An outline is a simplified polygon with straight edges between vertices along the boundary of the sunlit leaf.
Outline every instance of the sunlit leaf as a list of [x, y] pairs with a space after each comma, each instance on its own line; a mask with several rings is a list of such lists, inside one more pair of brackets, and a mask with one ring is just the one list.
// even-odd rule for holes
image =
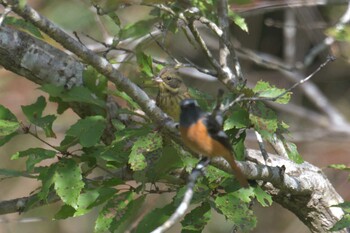
[[[285, 89], [281, 89], [274, 87], [276, 86], [271, 85], [267, 82], [261, 81], [259, 81], [253, 89], [254, 92], [258, 94], [259, 97], [272, 98], [278, 97], [280, 95], [285, 92]], [[282, 96], [281, 96], [274, 101], [281, 104], [287, 104], [290, 100], [291, 92], [287, 92], [287, 93]]]
[[145, 156], [144, 158], [144, 153], [150, 152], [155, 150], [161, 147], [162, 143], [162, 140], [159, 134], [153, 133], [151, 133], [145, 136], [141, 137], [139, 137], [134, 143], [129, 158], [129, 164], [131, 165], [131, 169], [135, 171], [139, 171], [144, 169], [147, 166]]
[[81, 170], [78, 164], [74, 160], [70, 159], [61, 159], [60, 163], [58, 164], [54, 178], [55, 189], [57, 193], [60, 197], [64, 203], [73, 207], [74, 209], [78, 209], [78, 200], [81, 191], [84, 186], [84, 182], [82, 181], [82, 177]]
[[226, 218], [234, 223], [241, 231], [245, 232], [249, 232], [254, 228], [255, 228], [257, 222], [256, 218], [253, 213], [253, 211], [249, 209], [247, 203], [242, 202], [235, 194], [231, 193], [226, 195], [216, 197], [215, 202], [217, 208], [223, 213]]
[[298, 153], [297, 146], [293, 143], [287, 141], [283, 141], [284, 146], [287, 152], [289, 159], [290, 159], [296, 163], [300, 164], [304, 162], [304, 161], [300, 154]]

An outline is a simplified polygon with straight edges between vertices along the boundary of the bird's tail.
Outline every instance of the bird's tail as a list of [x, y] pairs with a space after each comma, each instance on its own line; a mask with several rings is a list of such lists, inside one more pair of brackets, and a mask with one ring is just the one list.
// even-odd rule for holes
[[239, 182], [242, 187], [247, 188], [249, 187], [249, 185], [248, 181], [246, 177], [242, 172], [240, 168], [238, 166], [235, 160], [233, 155], [229, 156], [225, 156], [226, 161], [229, 163], [233, 171], [235, 176]]

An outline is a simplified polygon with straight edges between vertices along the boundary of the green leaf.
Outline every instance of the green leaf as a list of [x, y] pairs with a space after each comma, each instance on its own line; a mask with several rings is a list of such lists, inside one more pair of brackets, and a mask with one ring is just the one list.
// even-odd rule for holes
[[0, 137], [7, 136], [13, 133], [19, 128], [19, 124], [18, 122], [14, 122], [6, 120], [4, 120], [0, 119]]
[[115, 196], [114, 200], [110, 200], [103, 208], [100, 212], [98, 217], [95, 223], [95, 227], [94, 232], [98, 233], [101, 232], [107, 232], [105, 231], [115, 232], [116, 225], [121, 223], [118, 223], [121, 217], [122, 216], [126, 213], [128, 204], [133, 200], [136, 194], [133, 192], [129, 191], [127, 192], [121, 193]]
[[231, 7], [228, 7], [229, 11], [228, 15], [239, 28], [244, 31], [248, 33], [248, 27], [246, 23], [244, 18], [235, 13], [231, 10]]
[[350, 202], [345, 202], [335, 205], [332, 206], [334, 207], [338, 207], [342, 208], [345, 213], [348, 214], [350, 213]]
[[[253, 89], [254, 92], [258, 94], [259, 97], [272, 98], [276, 97], [285, 92], [285, 89], [281, 89], [277, 88], [273, 85], [271, 86], [268, 82], [260, 81], [259, 81]], [[291, 93], [292, 92], [287, 92], [286, 94], [278, 98], [278, 99], [274, 101], [281, 104], [286, 104], [290, 101]]]
[[138, 22], [126, 25], [121, 31], [120, 29], [119, 36], [120, 40], [135, 38], [138, 38], [148, 34], [151, 30], [155, 23], [159, 21], [159, 19], [157, 18], [150, 18], [150, 19], [138, 21]]
[[47, 104], [45, 98], [42, 96], [40, 96], [35, 103], [30, 105], [24, 106], [22, 106], [22, 110], [26, 117], [27, 117], [28, 121], [37, 126], [43, 128], [46, 136], [49, 137], [56, 137], [56, 136], [52, 129], [53, 122], [57, 119], [55, 115], [48, 115], [43, 117], [42, 115], [45, 108]]
[[86, 87], [93, 93], [101, 99], [107, 98], [106, 97], [106, 93], [108, 82], [107, 78], [98, 72], [91, 66], [87, 66], [87, 67], [83, 72], [83, 78], [84, 86]]
[[82, 181], [82, 177], [81, 170], [78, 164], [74, 160], [70, 159], [61, 159], [60, 163], [58, 164], [54, 178], [55, 189], [57, 193], [65, 204], [69, 205], [76, 209], [78, 208], [78, 200], [81, 191], [84, 186], [84, 182]]
[[271, 205], [273, 201], [272, 202], [272, 197], [263, 190], [262, 190], [260, 186], [258, 186], [254, 188], [254, 190], [255, 196], [257, 200], [261, 205], [261, 206], [266, 207], [271, 206]]
[[135, 233], [139, 233], [150, 232], [155, 229], [166, 221], [171, 215], [175, 209], [175, 207], [171, 204], [169, 204], [161, 208], [157, 208], [152, 211], [146, 215], [143, 219], [138, 225], [136, 230]]
[[209, 203], [208, 202], [204, 202], [199, 206], [194, 209], [184, 217], [184, 219], [181, 223], [183, 227], [182, 232], [193, 232], [191, 233], [198, 232], [198, 233], [202, 232], [205, 226], [211, 218], [211, 208]]
[[175, 168], [182, 168], [183, 164], [178, 154], [176, 149], [171, 145], [166, 145], [168, 146], [163, 147], [161, 152], [161, 156], [159, 158], [155, 163], [153, 167], [150, 168], [147, 172], [147, 176], [150, 180], [154, 182], [160, 179], [167, 179], [169, 176], [169, 171]]
[[124, 92], [118, 90], [114, 90], [112, 94], [123, 99], [127, 101], [129, 105], [130, 105], [135, 109], [140, 109], [140, 108], [136, 102], [129, 96]]
[[[4, 23], [5, 25], [9, 25], [23, 30], [27, 32], [40, 39], [43, 39], [43, 37], [39, 29], [37, 29], [34, 25], [27, 21], [23, 19], [19, 18], [12, 17], [10, 16], [5, 17], [3, 24]], [[26, 2], [24, 1], [19, 1], [22, 2]]]
[[63, 205], [59, 211], [55, 214], [54, 219], [55, 220], [59, 220], [69, 218], [69, 217], [73, 217], [75, 212], [77, 211], [71, 206], [66, 204], [64, 205]]
[[31, 148], [24, 151], [21, 151], [14, 154], [11, 158], [13, 160], [20, 158], [27, 157], [28, 157], [27, 161], [26, 162], [26, 167], [27, 171], [31, 171], [33, 170], [35, 165], [40, 162], [46, 159], [54, 158], [56, 154], [56, 151], [48, 150], [41, 148]]
[[130, 225], [134, 222], [137, 217], [139, 216], [141, 208], [147, 196], [146, 195], [142, 195], [134, 200], [130, 200], [130, 201], [126, 208], [124, 213], [120, 219], [114, 224], [112, 226], [110, 229], [113, 232], [126, 232], [126, 230], [130, 229]]
[[250, 119], [254, 126], [254, 129], [258, 131], [262, 136], [263, 138], [267, 139], [272, 138], [273, 135], [276, 131], [278, 127], [278, 122], [276, 113], [272, 110], [270, 108], [266, 107], [264, 103], [260, 102], [256, 102], [252, 107], [251, 113], [250, 115]]
[[330, 230], [331, 231], [339, 231], [345, 228], [350, 227], [350, 214], [346, 214], [342, 217], [343, 218], [339, 220]]
[[136, 54], [137, 62], [140, 68], [142, 73], [146, 74], [148, 77], [152, 77], [154, 76], [153, 72], [152, 57], [148, 55], [147, 55], [143, 52], [137, 52]]
[[75, 86], [68, 90], [62, 86], [58, 86], [51, 84], [45, 84], [40, 87], [40, 89], [48, 93], [52, 97], [60, 98], [62, 101], [67, 102], [76, 102], [90, 104], [101, 107], [101, 108], [105, 108], [105, 101], [98, 98], [98, 96], [87, 88], [82, 86], [77, 87]]
[[224, 214], [226, 218], [234, 223], [239, 229], [240, 230], [244, 232], [249, 232], [254, 228], [255, 228], [257, 221], [253, 213], [253, 211], [248, 208], [248, 205], [240, 200], [235, 193], [231, 193], [222, 196], [218, 196], [215, 200], [216, 207]]
[[89, 147], [93, 146], [99, 142], [100, 138], [101, 137], [106, 126], [106, 122], [104, 118], [101, 116], [91, 116], [89, 117], [84, 118], [86, 119], [81, 119], [79, 120], [67, 130], [66, 134], [70, 136], [75, 137], [79, 139], [79, 143], [84, 147]]
[[246, 109], [240, 108], [232, 111], [232, 115], [231, 113], [228, 118], [225, 120], [224, 125], [224, 129], [225, 131], [228, 130], [235, 128], [248, 128], [251, 124], [250, 120], [249, 119], [249, 113]]
[[102, 187], [94, 190], [90, 190], [80, 195], [78, 199], [78, 208], [74, 214], [74, 217], [83, 215], [89, 212], [94, 207], [102, 204], [107, 201], [117, 193], [117, 190], [113, 188], [106, 187]]
[[346, 25], [339, 29], [337, 26], [333, 27], [330, 28], [325, 31], [327, 32], [325, 32], [327, 36], [330, 36], [334, 38], [338, 41], [342, 41], [349, 42], [350, 40], [350, 27], [347, 25]]
[[147, 153], [155, 150], [161, 147], [162, 145], [162, 139], [160, 135], [156, 133], [150, 133], [145, 136], [140, 137], [135, 141], [130, 154], [129, 159], [129, 164], [131, 165], [131, 169], [134, 171], [139, 171], [144, 169], [147, 165], [146, 160], [143, 153]]
[[[17, 130], [19, 127], [19, 123], [17, 119], [13, 113], [2, 105], [0, 105], [0, 146], [4, 145], [6, 143], [11, 140], [11, 138], [17, 135]], [[17, 123], [17, 127], [16, 125]]]
[[331, 164], [333, 165], [329, 165], [328, 167], [336, 169], [345, 171], [350, 172], [350, 167], [349, 167], [344, 164]]
[[300, 154], [299, 154], [297, 150], [297, 146], [293, 143], [287, 141], [283, 141], [283, 143], [287, 152], [289, 159], [290, 159], [296, 163], [299, 164], [303, 163], [304, 161]]
[[53, 163], [48, 167], [41, 171], [39, 176], [38, 179], [41, 180], [42, 184], [42, 186], [40, 191], [38, 194], [38, 198], [39, 196], [40, 200], [46, 200], [48, 195], [55, 180], [54, 179], [57, 167], [57, 163]]

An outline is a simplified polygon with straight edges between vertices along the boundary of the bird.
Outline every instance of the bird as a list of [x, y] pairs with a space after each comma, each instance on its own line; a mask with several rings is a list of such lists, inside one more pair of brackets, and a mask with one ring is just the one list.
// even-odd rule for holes
[[232, 147], [226, 134], [222, 129], [223, 121], [222, 113], [219, 110], [215, 115], [207, 113], [202, 110], [194, 99], [185, 99], [180, 102], [180, 116], [179, 129], [183, 143], [192, 150], [197, 153], [210, 158], [215, 157], [223, 157], [228, 162], [241, 186], [245, 188], [250, 187], [245, 176], [237, 165]]
[[175, 121], [178, 122], [180, 113], [180, 102], [185, 99], [191, 98], [187, 87], [180, 76], [179, 76], [174, 68], [166, 67], [160, 71], [159, 75], [154, 79], [158, 84], [159, 90], [156, 99], [156, 105], [160, 108], [169, 116]]

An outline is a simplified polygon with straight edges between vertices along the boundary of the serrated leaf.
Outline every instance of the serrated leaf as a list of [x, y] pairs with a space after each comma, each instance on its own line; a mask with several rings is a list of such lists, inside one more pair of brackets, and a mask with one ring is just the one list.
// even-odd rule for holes
[[150, 152], [155, 150], [161, 147], [162, 145], [162, 139], [160, 135], [156, 133], [150, 133], [145, 136], [140, 137], [135, 141], [130, 154], [129, 159], [129, 164], [131, 165], [131, 169], [134, 171], [139, 171], [144, 169], [147, 165], [146, 160], [144, 156], [144, 153]]
[[196, 232], [201, 233], [204, 228], [208, 222], [211, 218], [211, 208], [209, 202], [205, 202], [201, 204], [203, 205], [198, 206], [185, 216], [183, 221], [181, 221], [182, 227], [183, 225], [182, 232], [186, 232], [186, 231], [195, 233]]
[[[258, 81], [256, 85], [253, 89], [254, 92], [258, 94], [259, 97], [272, 98], [274, 98], [280, 95], [285, 92], [285, 89], [281, 89], [277, 88], [273, 85], [271, 85], [267, 82], [262, 81]], [[275, 102], [282, 104], [286, 104], [290, 101], [291, 93], [292, 92], [287, 92], [286, 94], [282, 96], [275, 100]]]
[[136, 230], [135, 233], [139, 233], [150, 232], [155, 229], [168, 219], [171, 215], [175, 209], [175, 207], [171, 204], [169, 204], [161, 208], [157, 208], [152, 211], [146, 215], [143, 219], [138, 225]]
[[342, 218], [343, 219], [341, 219], [329, 230], [332, 231], [339, 231], [345, 228], [350, 227], [350, 216], [349, 214], [345, 214]]
[[225, 121], [224, 124], [224, 129], [225, 131], [228, 130], [235, 128], [246, 128], [250, 126], [251, 124], [250, 120], [249, 119], [249, 112], [245, 109], [241, 108], [239, 109], [235, 109]]
[[257, 222], [256, 218], [253, 213], [253, 211], [248, 208], [247, 204], [241, 201], [235, 194], [231, 193], [226, 195], [220, 196], [218, 196], [215, 200], [216, 207], [224, 214], [226, 218], [233, 222], [241, 231], [245, 232], [249, 232], [254, 228], [255, 228]]
[[278, 127], [278, 122], [276, 113], [272, 110], [270, 108], [266, 107], [264, 103], [260, 102], [256, 102], [256, 104], [252, 106], [250, 117], [249, 117], [251, 121], [254, 126], [254, 129], [258, 131], [262, 136], [263, 138], [267, 139], [272, 138]]
[[27, 118], [29, 122], [43, 129], [47, 137], [56, 137], [56, 136], [52, 129], [53, 122], [58, 118], [54, 115], [52, 115], [42, 116], [44, 110], [47, 104], [45, 98], [42, 96], [40, 96], [35, 103], [30, 105], [24, 106], [21, 107], [23, 112]]
[[63, 202], [71, 206], [76, 209], [78, 208], [78, 200], [81, 191], [84, 186], [84, 182], [82, 181], [82, 177], [81, 170], [78, 164], [74, 160], [70, 159], [62, 159], [58, 165], [54, 176], [54, 180], [55, 188], [56, 192]]
[[90, 116], [79, 120], [67, 130], [66, 134], [70, 136], [75, 137], [79, 139], [79, 143], [84, 147], [89, 147], [93, 146], [99, 142], [100, 138], [101, 137], [106, 126], [106, 122], [104, 118], [101, 116]]
[[21, 107], [23, 112], [27, 118], [31, 123], [35, 122], [36, 119], [41, 118], [43, 111], [45, 108], [47, 104], [45, 99], [43, 96], [39, 96], [41, 97], [38, 97], [36, 102], [30, 105], [24, 106]]
[[261, 205], [261, 206], [266, 207], [271, 206], [272, 202], [273, 202], [272, 199], [271, 195], [267, 194], [264, 190], [262, 190], [260, 186], [258, 186], [254, 188], [254, 190], [255, 196], [257, 200]]
[[149, 77], [153, 77], [154, 76], [153, 72], [152, 57], [150, 55], [146, 55], [145, 53], [141, 51], [142, 52], [137, 52], [136, 55], [138, 65], [140, 68], [141, 72], [145, 74]]
[[289, 159], [290, 159], [296, 163], [300, 164], [304, 162], [304, 161], [300, 154], [299, 154], [297, 150], [297, 146], [293, 143], [287, 141], [283, 141], [283, 143], [287, 152]]
[[26, 167], [27, 171], [32, 171], [35, 165], [40, 162], [46, 159], [54, 158], [56, 154], [56, 151], [49, 150], [41, 148], [31, 148], [24, 151], [20, 151], [14, 154], [11, 158], [13, 160], [20, 158], [27, 157], [28, 157], [27, 161], [26, 162]]

